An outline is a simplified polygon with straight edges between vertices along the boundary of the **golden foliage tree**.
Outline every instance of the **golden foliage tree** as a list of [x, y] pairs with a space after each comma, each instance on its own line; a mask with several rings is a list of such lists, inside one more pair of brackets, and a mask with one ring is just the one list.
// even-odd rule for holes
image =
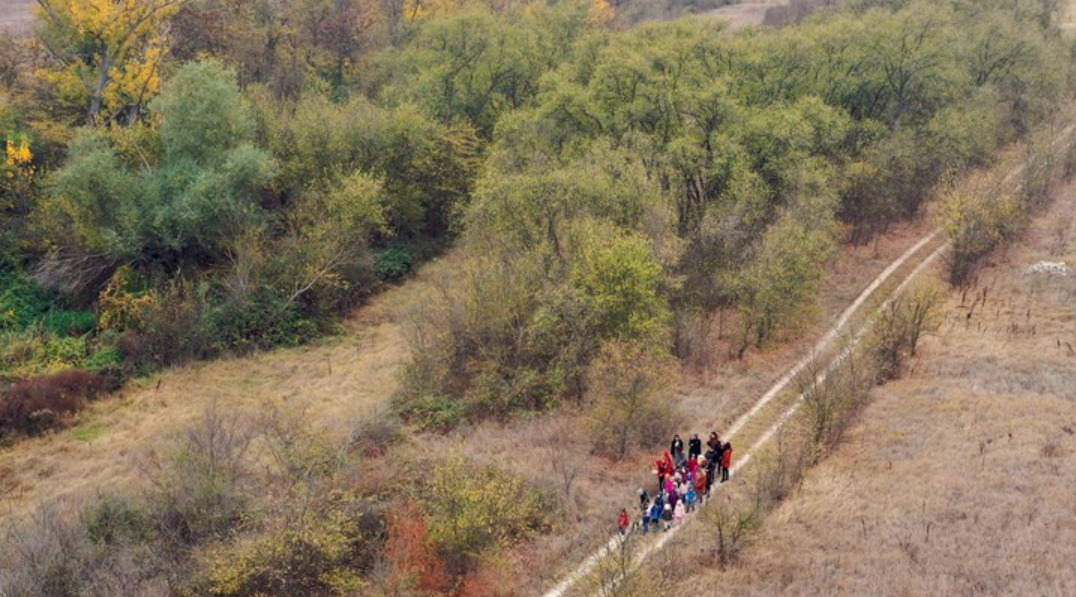
[[158, 92], [160, 81], [160, 66], [168, 45], [167, 25], [185, 0], [38, 0], [38, 17], [43, 25], [39, 38], [44, 50], [51, 60], [49, 66], [38, 71], [38, 76], [52, 84], [64, 102], [85, 109], [88, 123], [97, 124], [124, 118], [129, 121], [134, 119], [143, 105]]

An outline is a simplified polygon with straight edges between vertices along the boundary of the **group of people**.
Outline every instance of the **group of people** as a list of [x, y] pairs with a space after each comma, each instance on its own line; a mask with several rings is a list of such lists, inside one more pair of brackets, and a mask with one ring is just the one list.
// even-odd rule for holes
[[639, 515], [635, 523], [627, 508], [620, 510], [617, 523], [620, 532], [623, 536], [637, 527], [645, 534], [660, 527], [664, 530], [680, 524], [686, 514], [693, 512], [700, 502], [709, 497], [714, 483], [728, 481], [732, 454], [731, 442], [722, 442], [716, 432], [712, 432], [706, 444], [706, 453], [701, 452], [703, 445], [697, 433], [691, 435], [685, 452], [684, 443], [678, 434], [673, 437], [669, 450], [660, 458], [654, 461], [655, 467], [654, 471], [658, 484], [653, 496], [644, 488], [638, 489]]

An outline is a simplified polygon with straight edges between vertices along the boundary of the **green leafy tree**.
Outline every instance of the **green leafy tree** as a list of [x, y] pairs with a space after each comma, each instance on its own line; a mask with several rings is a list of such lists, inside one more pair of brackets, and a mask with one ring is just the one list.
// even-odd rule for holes
[[[264, 218], [258, 199], [276, 170], [270, 155], [251, 144], [252, 128], [248, 109], [235, 83], [234, 74], [216, 62], [188, 64], [167, 85], [151, 109], [161, 118], [159, 159], [152, 163], [141, 157], [141, 167], [132, 166], [140, 156], [122, 156], [108, 134], [98, 131], [84, 131], [71, 146], [68, 162], [51, 178], [51, 192], [44, 202], [42, 213], [51, 244], [57, 250], [50, 271], [62, 278], [70, 263], [96, 254], [111, 264], [129, 260], [170, 271], [189, 263], [200, 264], [219, 260], [231, 240]], [[65, 286], [65, 280], [55, 279], [56, 285]]]

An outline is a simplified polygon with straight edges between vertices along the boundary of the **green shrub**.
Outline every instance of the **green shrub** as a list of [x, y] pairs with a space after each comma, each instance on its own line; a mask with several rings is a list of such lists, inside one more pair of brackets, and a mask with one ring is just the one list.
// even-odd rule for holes
[[378, 279], [385, 282], [397, 282], [411, 273], [414, 263], [414, 254], [411, 248], [401, 245], [392, 245], [375, 253], [374, 260], [375, 273]]
[[277, 346], [295, 346], [315, 338], [321, 332], [317, 323], [303, 316], [296, 304], [287, 302], [271, 290], [262, 288], [254, 291], [244, 300], [229, 300], [212, 308], [207, 314], [209, 328], [213, 331], [213, 337], [218, 349], [225, 351], [232, 350], [240, 352]]
[[147, 511], [126, 496], [116, 495], [101, 495], [84, 509], [82, 516], [88, 539], [93, 543], [99, 545], [113, 545], [126, 542], [144, 542], [152, 536], [152, 521]]
[[51, 310], [44, 315], [42, 322], [44, 328], [60, 336], [82, 336], [95, 330], [97, 322], [95, 316], [92, 312], [79, 310]]
[[21, 330], [29, 326], [52, 308], [54, 301], [53, 295], [16, 271], [12, 266], [0, 259], [0, 331]]

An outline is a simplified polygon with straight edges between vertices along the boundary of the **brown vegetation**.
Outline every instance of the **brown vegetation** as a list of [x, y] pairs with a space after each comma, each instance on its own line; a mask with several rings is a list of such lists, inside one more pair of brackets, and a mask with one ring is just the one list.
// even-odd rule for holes
[[89, 401], [112, 388], [113, 384], [105, 377], [82, 370], [72, 369], [53, 374], [36, 377], [16, 382], [6, 393], [0, 393], [0, 438], [8, 432], [18, 432], [34, 435], [58, 428], [85, 408]]

